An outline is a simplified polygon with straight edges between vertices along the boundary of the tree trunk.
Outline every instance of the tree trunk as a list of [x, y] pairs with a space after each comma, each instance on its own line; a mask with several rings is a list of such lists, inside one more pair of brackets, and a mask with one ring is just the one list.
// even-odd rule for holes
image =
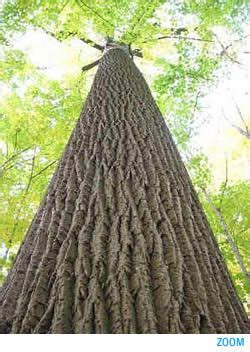
[[206, 199], [217, 218], [220, 224], [223, 231], [223, 233], [232, 251], [236, 261], [240, 268], [242, 273], [245, 277], [246, 279], [250, 277], [250, 273], [248, 272], [241, 255], [238, 248], [231, 235], [228, 227], [223, 215], [221, 211], [213, 202], [208, 193], [206, 189], [202, 189], [204, 195], [205, 195]]
[[243, 333], [247, 331], [247, 317], [237, 294], [183, 163], [162, 117], [141, 74], [127, 54], [122, 49], [116, 48], [107, 51], [103, 56], [88, 98], [45, 197], [31, 225], [1, 292], [1, 321], [2, 331], [16, 333]]

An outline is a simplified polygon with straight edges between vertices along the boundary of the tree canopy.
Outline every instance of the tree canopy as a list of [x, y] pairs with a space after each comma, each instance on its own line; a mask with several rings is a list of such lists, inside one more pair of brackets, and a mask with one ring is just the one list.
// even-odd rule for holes
[[246, 47], [250, 34], [248, 19], [250, 7], [248, 1], [216, 0], [149, 1], [107, 0], [103, 1], [61, 0], [56, 1], [42, 0], [5, 0], [1, 8], [0, 35], [0, 85], [2, 93], [0, 99], [0, 199], [1, 281], [3, 281], [44, 193], [79, 114], [93, 78], [95, 68], [88, 70], [82, 69], [101, 57], [107, 37], [119, 42], [130, 44], [137, 64], [144, 74], [180, 150], [228, 266], [239, 294], [246, 307], [249, 300], [249, 269], [250, 185], [246, 170], [247, 150], [249, 143], [249, 128], [250, 110], [235, 101], [232, 116], [228, 116], [223, 110], [215, 119], [224, 121], [220, 134], [221, 142], [226, 144], [227, 155], [220, 156], [217, 147], [208, 144], [208, 148], [202, 148], [198, 140], [205, 137], [202, 127], [212, 125], [206, 138], [212, 140], [217, 131], [217, 123], [206, 114], [206, 99], [223, 81], [227, 80], [234, 68], [247, 72], [246, 63], [249, 57]]

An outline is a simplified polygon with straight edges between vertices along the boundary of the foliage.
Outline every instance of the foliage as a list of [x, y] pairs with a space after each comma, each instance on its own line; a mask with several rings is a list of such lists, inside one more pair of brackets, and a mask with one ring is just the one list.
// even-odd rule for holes
[[215, 58], [207, 56], [206, 57], [201, 53], [192, 59], [190, 55], [194, 56], [195, 46], [191, 43], [186, 44], [183, 49], [183, 42], [177, 46], [179, 54], [179, 59], [177, 63], [173, 64], [161, 59], [157, 60], [156, 64], [159, 64], [164, 70], [164, 74], [160, 74], [155, 80], [154, 84], [154, 88], [157, 93], [157, 102], [162, 111], [165, 111], [168, 120], [168, 124], [173, 134], [174, 134], [179, 147], [186, 147], [186, 144], [191, 137], [191, 133], [195, 133], [195, 131], [192, 127], [196, 111], [198, 108], [198, 101], [202, 94], [202, 87], [210, 85], [213, 80], [212, 76], [218, 65], [218, 60]]
[[[0, 152], [0, 196], [2, 200], [0, 208], [0, 216], [2, 220], [0, 224], [1, 239], [6, 259], [10, 262], [9, 254], [16, 252], [17, 248], [16, 244], [20, 243], [27, 228], [43, 196], [45, 189], [58, 161], [75, 123], [76, 118], [79, 114], [82, 104], [83, 94], [80, 89], [82, 83], [75, 80], [67, 82], [67, 86], [63, 86], [60, 82], [48, 80], [42, 75], [33, 72], [34, 68], [30, 65], [23, 64], [24, 56], [19, 53], [11, 62], [9, 52], [1, 64], [5, 67], [3, 80], [10, 80], [12, 89], [5, 99], [0, 104], [0, 137], [2, 148]], [[28, 79], [31, 74], [33, 79]], [[16, 66], [16, 62], [22, 62]]]

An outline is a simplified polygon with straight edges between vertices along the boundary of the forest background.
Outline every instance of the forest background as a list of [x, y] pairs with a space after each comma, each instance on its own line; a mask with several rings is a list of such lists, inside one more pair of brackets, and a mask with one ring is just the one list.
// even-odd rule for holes
[[0, 13], [0, 240], [0, 283], [5, 278], [31, 221], [44, 194], [72, 130], [78, 118], [94, 77], [96, 68], [86, 70], [86, 66], [99, 58], [107, 37], [129, 44], [135, 51], [134, 60], [144, 75], [172, 134], [194, 184], [226, 262], [239, 295], [249, 314], [250, 311], [250, 169], [249, 160], [250, 126], [249, 82], [250, 68], [250, 4], [248, 0], [168, 0], [133, 0], [57, 0], [7, 0], [2, 2]]

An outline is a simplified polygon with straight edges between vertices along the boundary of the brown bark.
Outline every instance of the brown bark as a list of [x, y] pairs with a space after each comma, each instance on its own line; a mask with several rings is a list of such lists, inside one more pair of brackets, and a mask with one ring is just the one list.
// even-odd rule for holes
[[182, 161], [161, 115], [141, 74], [127, 54], [122, 49], [109, 49], [104, 55], [82, 113], [51, 182], [46, 196], [31, 225], [1, 292], [1, 325], [3, 331], [15, 333], [244, 333], [247, 329], [247, 318], [236, 292]]

